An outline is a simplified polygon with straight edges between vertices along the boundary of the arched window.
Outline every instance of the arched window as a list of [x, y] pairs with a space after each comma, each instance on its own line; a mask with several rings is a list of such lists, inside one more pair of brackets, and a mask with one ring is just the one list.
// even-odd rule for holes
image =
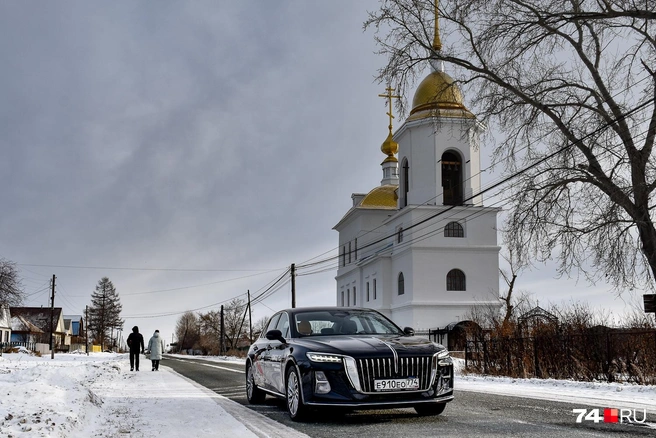
[[462, 226], [457, 222], [450, 222], [445, 226], [444, 231], [444, 237], [464, 237], [464, 230]]
[[409, 178], [409, 164], [407, 158], [403, 157], [401, 168], [402, 169], [401, 182], [401, 192], [402, 196], [401, 197], [402, 202], [401, 203], [401, 207], [404, 207], [408, 205]]
[[399, 227], [398, 231], [397, 232], [397, 243], [402, 243], [403, 241], [403, 227]]
[[449, 271], [447, 275], [446, 280], [447, 291], [466, 291], [466, 281], [465, 274], [461, 270], [457, 269], [452, 269], [454, 270]]
[[463, 201], [462, 185], [463, 177], [462, 161], [459, 155], [456, 152], [448, 151], [441, 156], [442, 174], [443, 204], [446, 205], [461, 205]]
[[398, 278], [398, 295], [403, 295], [404, 293], [404, 276], [402, 272], [400, 272]]

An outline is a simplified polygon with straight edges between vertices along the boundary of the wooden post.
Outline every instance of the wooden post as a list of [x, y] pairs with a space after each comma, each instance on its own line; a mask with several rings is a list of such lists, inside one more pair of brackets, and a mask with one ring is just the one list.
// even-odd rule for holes
[[51, 359], [54, 359], [54, 326], [53, 328], [54, 320], [54, 309], [55, 287], [55, 281], [56, 277], [53, 273], [52, 280], [52, 287], [51, 306], [50, 329], [50, 341]]

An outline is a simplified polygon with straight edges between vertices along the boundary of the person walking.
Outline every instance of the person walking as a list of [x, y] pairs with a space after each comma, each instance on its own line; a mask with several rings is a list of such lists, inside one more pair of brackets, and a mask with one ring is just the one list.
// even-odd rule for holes
[[159, 367], [159, 363], [162, 358], [162, 355], [165, 349], [165, 344], [164, 339], [160, 337], [159, 330], [155, 330], [154, 334], [150, 339], [148, 344], [148, 348], [150, 352], [150, 358], [152, 362], [152, 371], [156, 371]]
[[130, 365], [131, 367], [130, 371], [134, 371], [136, 365], [136, 371], [139, 371], [139, 357], [140, 351], [143, 355], [144, 351], [144, 340], [142, 334], [139, 333], [138, 326], [134, 326], [132, 329], [132, 333], [128, 336], [127, 341], [129, 348]]

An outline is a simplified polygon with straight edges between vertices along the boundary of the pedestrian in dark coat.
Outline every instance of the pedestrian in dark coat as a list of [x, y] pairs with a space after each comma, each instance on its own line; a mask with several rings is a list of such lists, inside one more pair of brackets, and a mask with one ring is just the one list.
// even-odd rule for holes
[[165, 350], [165, 343], [164, 339], [160, 337], [159, 330], [155, 330], [154, 335], [150, 338], [149, 343], [150, 358], [152, 362], [152, 371], [156, 371], [159, 367], [159, 363], [162, 358], [162, 355]]
[[130, 334], [127, 339], [127, 343], [129, 347], [129, 351], [131, 371], [135, 371], [135, 364], [136, 366], [136, 371], [139, 371], [139, 353], [144, 353], [144, 340], [142, 335], [140, 334], [137, 326], [134, 326]]

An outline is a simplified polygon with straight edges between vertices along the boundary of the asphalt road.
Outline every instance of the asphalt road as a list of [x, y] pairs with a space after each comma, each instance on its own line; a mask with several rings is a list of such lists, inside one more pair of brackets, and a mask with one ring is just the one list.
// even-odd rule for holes
[[493, 437], [577, 438], [582, 437], [656, 437], [656, 430], [642, 425], [585, 422], [578, 424], [572, 409], [577, 408], [594, 409], [606, 406], [586, 406], [517, 397], [500, 396], [475, 392], [457, 391], [457, 379], [455, 398], [447, 407], [443, 415], [432, 417], [420, 417], [411, 409], [397, 409], [344, 413], [329, 411], [318, 413], [312, 422], [298, 423], [291, 421], [284, 410], [284, 401], [267, 396], [263, 405], [250, 405], [246, 399], [244, 367], [240, 364], [220, 363], [195, 359], [184, 359], [165, 357], [161, 364], [221, 395], [237, 402], [256, 412], [314, 438], [353, 438], [353, 436], [390, 438], [413, 437], [452, 437], [456, 438]]

